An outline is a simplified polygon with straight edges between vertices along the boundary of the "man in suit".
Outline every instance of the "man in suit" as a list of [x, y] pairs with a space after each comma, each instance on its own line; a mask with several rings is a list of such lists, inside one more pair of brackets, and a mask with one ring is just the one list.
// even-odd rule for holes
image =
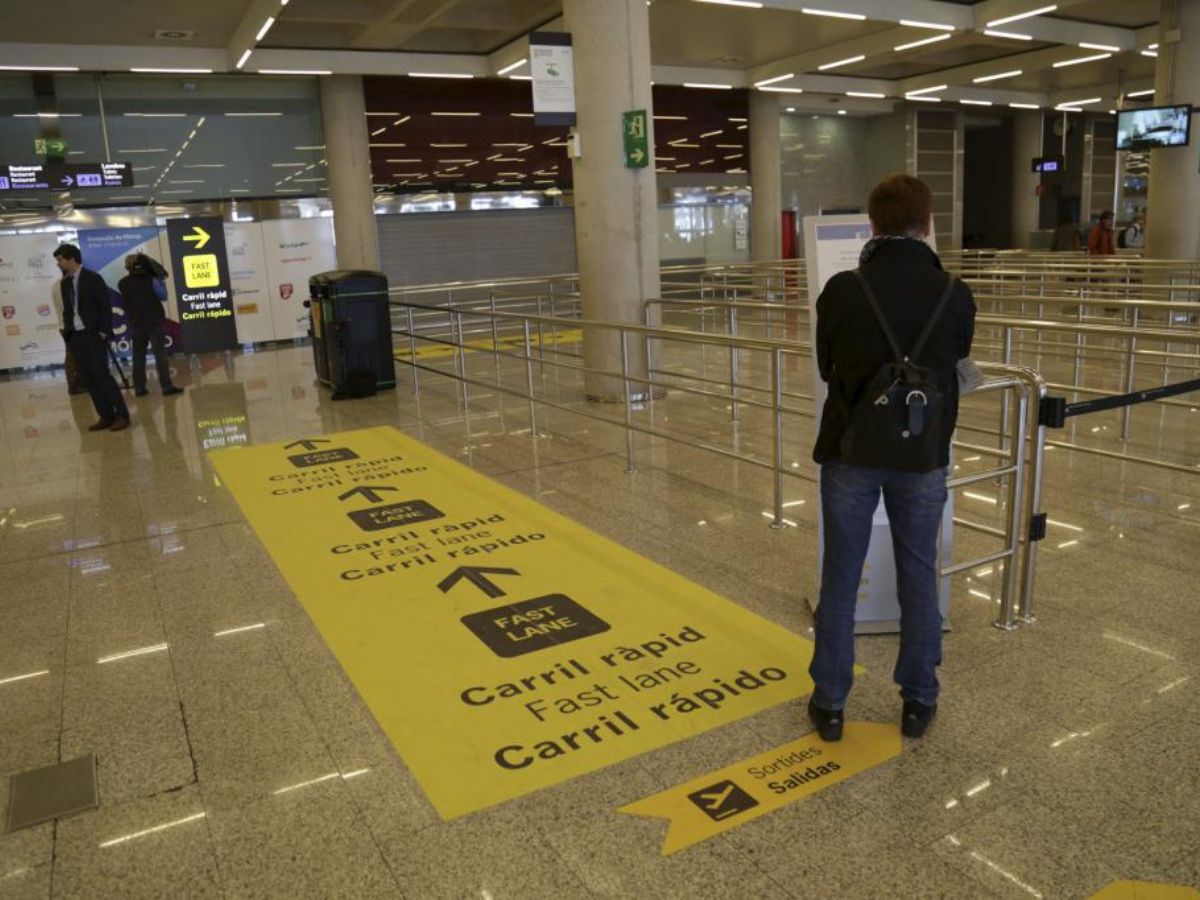
[[89, 431], [121, 431], [129, 426], [129, 412], [120, 391], [109, 369], [107, 342], [112, 329], [112, 309], [107, 286], [100, 273], [83, 268], [80, 250], [73, 245], [63, 244], [54, 251], [54, 258], [63, 275], [62, 284], [64, 333], [74, 360], [86, 380], [99, 420], [89, 427]]

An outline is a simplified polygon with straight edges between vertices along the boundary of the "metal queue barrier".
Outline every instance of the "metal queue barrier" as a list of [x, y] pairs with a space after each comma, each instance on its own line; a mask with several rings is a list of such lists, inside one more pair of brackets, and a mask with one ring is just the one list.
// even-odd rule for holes
[[[392, 298], [394, 330], [410, 349], [400, 360], [412, 368], [412, 389], [419, 397], [421, 372], [454, 377], [464, 409], [471, 411], [470, 388], [481, 388], [527, 401], [531, 435], [536, 435], [539, 406], [625, 428], [627, 472], [637, 471], [637, 435], [658, 438], [772, 471], [772, 509], [768, 515], [774, 527], [784, 527], [784, 487], [786, 479], [817, 480], [811, 472], [785, 461], [786, 417], [812, 419], [813, 411], [792, 401], [807, 399], [786, 389], [787, 360], [808, 355], [809, 347], [795, 342], [543, 315], [494, 308], [494, 303], [450, 307]], [[1033, 619], [1037, 524], [1041, 499], [1044, 429], [1036, 416], [1046, 389], [1039, 375], [1024, 367], [984, 366], [989, 377], [980, 394], [997, 394], [1015, 406], [1005, 447], [962, 446], [997, 459], [996, 466], [949, 480], [952, 489], [1000, 479], [1005, 485], [1005, 526], [997, 528], [956, 520], [957, 524], [1001, 541], [1000, 549], [963, 561], [942, 560], [941, 575], [947, 577], [987, 565], [1003, 564], [995, 625], [1008, 630]], [[661, 425], [656, 410], [656, 389], [668, 389], [677, 396], [726, 399], [736, 397], [736, 404], [766, 416], [770, 424], [769, 448], [762, 457], [738, 451], [736, 419], [731, 427], [734, 449], [669, 430]], [[662, 354], [665, 347], [682, 345], [719, 354], [733, 365], [729, 380], [684, 378], [652, 366], [644, 377], [630, 371], [630, 348], [634, 341], [646, 344], [648, 360]], [[610, 377], [622, 390], [621, 418], [602, 415], [579, 394], [577, 403], [547, 397], [545, 369], [581, 378], [589, 374]], [[602, 370], [585, 365], [580, 354], [555, 350], [547, 356], [535, 341], [536, 333], [582, 332], [615, 334], [619, 340], [621, 369]], [[491, 341], [491, 378], [469, 372], [468, 354], [484, 348], [466, 336], [476, 333], [507, 334], [515, 331], [521, 338], [513, 344]], [[768, 375], [766, 385], [739, 381], [738, 354], [758, 355]], [[419, 346], [435, 346], [452, 357], [450, 371], [420, 359]], [[442, 320], [445, 330], [435, 334], [418, 327], [421, 320]], [[504, 364], [515, 363], [505, 380]]]

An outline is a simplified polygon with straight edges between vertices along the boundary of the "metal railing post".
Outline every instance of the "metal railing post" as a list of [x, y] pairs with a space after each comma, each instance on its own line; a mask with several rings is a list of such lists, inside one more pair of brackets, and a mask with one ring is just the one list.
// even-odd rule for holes
[[414, 395], [419, 395], [419, 386], [418, 377], [419, 369], [417, 365], [417, 346], [414, 328], [413, 308], [410, 306], [406, 306], [407, 330], [408, 331], [410, 355], [410, 367], [412, 375], [412, 391]]
[[[1132, 393], [1135, 385], [1136, 371], [1136, 356], [1137, 340], [1136, 333], [1139, 321], [1139, 309], [1135, 306], [1132, 311], [1132, 328], [1134, 333], [1128, 338], [1128, 356], [1125, 389], [1125, 393]], [[1122, 438], [1124, 442], [1128, 442], [1130, 438], [1132, 410], [1132, 406], [1125, 406], [1123, 413]]]
[[628, 333], [622, 328], [620, 334], [623, 387], [623, 395], [625, 410], [625, 421], [627, 460], [626, 474], [636, 473], [635, 452], [635, 434], [633, 428], [632, 392], [631, 387], [628, 342]]
[[[736, 342], [730, 345], [729, 353], [730, 381], [731, 419], [736, 422], [739, 418], [738, 401], [738, 389], [737, 385], [739, 365], [739, 349]], [[738, 335], [738, 323], [737, 310], [736, 306], [729, 306], [728, 311], [728, 332], [730, 336], [736, 339]]]
[[526, 384], [529, 407], [530, 429], [531, 437], [536, 437], [537, 433], [536, 414], [534, 395], [534, 387], [531, 333], [529, 319], [522, 319], [524, 352], [526, 373]]
[[1039, 541], [1034, 540], [1031, 532], [1033, 520], [1041, 513], [1045, 457], [1046, 426], [1041, 419], [1041, 406], [1048, 393], [1044, 380], [1040, 376], [1030, 374], [1031, 400], [1029, 414], [1030, 428], [1029, 432], [1032, 437], [1029, 466], [1026, 476], [1027, 488], [1027, 499], [1021, 527], [1026, 528], [1024, 553], [1022, 563], [1022, 583], [1016, 613], [1017, 619], [1023, 623], [1030, 624], [1036, 622], [1034, 611], [1034, 592]]
[[499, 337], [496, 301], [495, 292], [489, 292], [489, 301], [491, 316], [491, 327], [494, 361], [499, 366]]
[[778, 348], [771, 350], [771, 374], [774, 459], [773, 484], [773, 519], [770, 526], [777, 529], [784, 527], [783, 518], [783, 499], [784, 455], [783, 418], [782, 351]]
[[462, 399], [464, 410], [469, 412], [469, 388], [467, 378], [467, 369], [465, 339], [461, 311], [456, 311], [454, 317], [456, 322], [458, 335], [456, 341], [458, 365], [458, 371], [461, 381]]
[[1016, 628], [1016, 609], [1019, 586], [1022, 512], [1024, 493], [1026, 427], [1029, 403], [1027, 390], [1022, 383], [1021, 389], [1008, 388], [1005, 393], [1016, 390], [1018, 398], [1018, 410], [1013, 423], [1013, 433], [1011, 437], [1012, 458], [1014, 470], [1008, 477], [1006, 542], [1007, 546], [1007, 555], [1004, 562], [1001, 603], [995, 624], [1001, 630], [1012, 630]]

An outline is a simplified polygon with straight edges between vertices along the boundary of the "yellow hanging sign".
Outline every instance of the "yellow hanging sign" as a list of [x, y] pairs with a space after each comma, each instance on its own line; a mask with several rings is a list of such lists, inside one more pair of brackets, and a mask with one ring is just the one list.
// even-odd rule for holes
[[384, 426], [292, 442], [212, 452], [212, 462], [366, 703], [443, 818], [453, 818], [630, 758], [810, 693], [811, 643], [399, 433]]
[[901, 750], [899, 726], [860, 722], [846, 722], [842, 742], [826, 743], [814, 733], [620, 808], [619, 812], [668, 819], [670, 823], [662, 850], [664, 857], [804, 798], [899, 755]]

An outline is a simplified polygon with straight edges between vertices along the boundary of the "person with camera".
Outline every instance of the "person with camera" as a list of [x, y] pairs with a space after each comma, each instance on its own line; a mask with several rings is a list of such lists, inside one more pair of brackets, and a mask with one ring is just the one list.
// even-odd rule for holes
[[146, 356], [148, 345], [153, 351], [160, 388], [164, 397], [179, 394], [184, 390], [172, 384], [165, 337], [165, 314], [162, 303], [155, 289], [155, 281], [167, 278], [166, 270], [155, 260], [142, 253], [126, 255], [125, 264], [128, 274], [120, 280], [118, 286], [132, 330], [133, 376], [135, 395], [144, 397], [148, 392], [146, 385]]
[[83, 267], [79, 247], [63, 243], [53, 253], [57, 266], [64, 276], [61, 282], [63, 302], [63, 335], [68, 344], [69, 350], [85, 379], [99, 420], [87, 429], [93, 431], [110, 430], [119, 432], [129, 426], [129, 413], [120, 390], [111, 374], [108, 361], [108, 340], [112, 332], [112, 308], [106, 283], [99, 273]]
[[816, 354], [821, 378], [829, 385], [812, 459], [819, 464], [824, 546], [819, 604], [815, 614], [815, 646], [810, 672], [815, 688], [807, 710], [822, 739], [834, 742], [842, 737], [844, 710], [853, 681], [855, 610], [875, 512], [881, 496], [890, 522], [900, 614], [900, 648], [893, 676], [902, 696], [901, 731], [906, 737], [922, 737], [937, 711], [943, 628], [938, 595], [938, 535], [946, 502], [950, 444], [958, 413], [958, 364], [970, 356], [976, 307], [969, 287], [946, 271], [925, 240], [931, 232], [932, 196], [926, 183], [907, 175], [895, 175], [878, 184], [869, 197], [869, 215], [874, 235], [862, 252], [859, 268], [830, 278], [817, 302]]

